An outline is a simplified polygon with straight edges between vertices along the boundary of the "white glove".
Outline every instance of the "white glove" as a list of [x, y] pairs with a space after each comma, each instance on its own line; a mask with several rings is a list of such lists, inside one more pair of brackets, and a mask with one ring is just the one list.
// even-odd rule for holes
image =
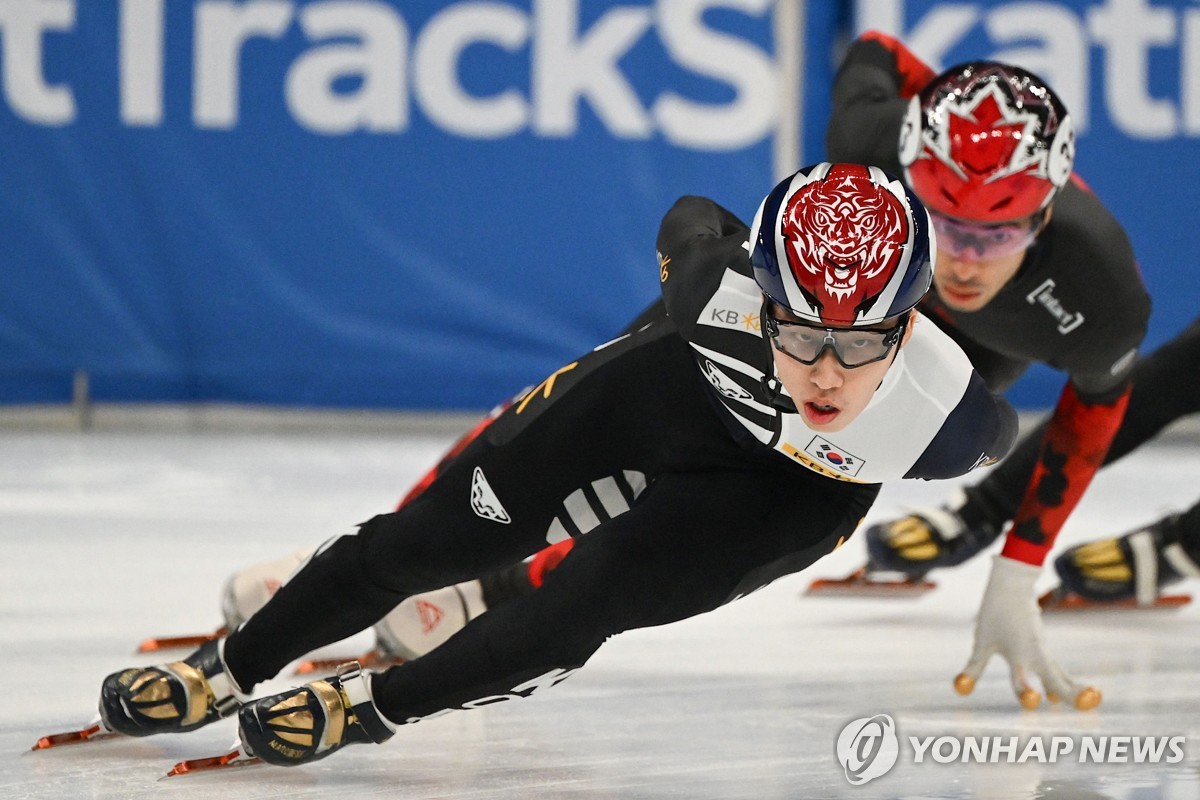
[[1036, 602], [1033, 588], [1041, 568], [999, 555], [993, 558], [993, 567], [976, 622], [974, 648], [968, 664], [955, 679], [954, 685], [959, 694], [969, 694], [992, 656], [998, 654], [1008, 662], [1013, 690], [1023, 708], [1033, 710], [1041, 704], [1041, 694], [1028, 683], [1031, 672], [1039, 677], [1050, 701], [1056, 702], [1069, 697], [1078, 710], [1090, 710], [1101, 703], [1099, 690], [1076, 684], [1046, 652], [1041, 614]]

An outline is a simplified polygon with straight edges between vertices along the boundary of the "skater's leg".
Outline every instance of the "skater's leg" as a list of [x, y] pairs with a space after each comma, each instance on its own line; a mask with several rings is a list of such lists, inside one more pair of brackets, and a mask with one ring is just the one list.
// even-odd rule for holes
[[[547, 573], [542, 588], [479, 617], [441, 647], [417, 661], [389, 670], [376, 681], [376, 698], [391, 720], [408, 722], [485, 696], [521, 695], [520, 685], [547, 676], [550, 682], [583, 664], [605, 639], [624, 630], [663, 624], [706, 612], [781, 575], [796, 572], [832, 550], [841, 537], [848, 537], [874, 497], [877, 487], [841, 486], [801, 510], [794, 502], [805, 493], [793, 491], [793, 497], [762, 490], [761, 481], [736, 482], [741, 476], [666, 476], [648, 490], [643, 504], [580, 539], [556, 569]], [[723, 504], [702, 502], [705, 497], [739, 497]], [[744, 486], [744, 493], [725, 495], [731, 486]], [[749, 506], [760, 500], [761, 518]]]
[[783, 474], [773, 471], [662, 476], [634, 508], [582, 537], [540, 589], [480, 617], [427, 656], [377, 675], [369, 686], [370, 703], [356, 711], [389, 729], [377, 736], [358, 729], [336, 741], [319, 731], [322, 745], [301, 751], [280, 741], [296, 732], [274, 721], [298, 706], [317, 710], [312, 719], [347, 717], [348, 699], [319, 682], [252, 703], [241, 710], [242, 740], [252, 751], [275, 764], [307, 763], [350, 743], [384, 740], [397, 723], [415, 722], [458, 708], [472, 708], [530, 695], [562, 680], [583, 664], [608, 637], [630, 629], [663, 624], [708, 611], [779, 576], [801, 569], [832, 550], [841, 538], [849, 535], [876, 495], [878, 487], [847, 484], [835, 485], [815, 476], [796, 483], [794, 467]]

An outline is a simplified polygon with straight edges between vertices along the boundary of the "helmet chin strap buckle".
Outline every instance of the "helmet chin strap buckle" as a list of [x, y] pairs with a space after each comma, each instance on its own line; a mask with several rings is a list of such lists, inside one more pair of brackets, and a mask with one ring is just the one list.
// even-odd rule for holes
[[782, 384], [778, 379], [765, 377], [761, 380], [770, 405], [779, 410], [789, 413], [798, 413], [798, 408], [792, 399], [782, 394], [783, 388]]
[[[774, 375], [765, 375], [760, 381], [770, 406], [778, 410], [788, 413], [798, 413], [798, 408], [790, 397], [784, 396], [782, 383]], [[768, 337], [764, 335], [763, 343], [767, 352], [767, 361], [772, 372], [774, 371], [773, 358], [774, 349], [770, 342]], [[769, 315], [771, 299], [764, 294], [763, 302], [760, 312], [760, 319], [766, 319]]]

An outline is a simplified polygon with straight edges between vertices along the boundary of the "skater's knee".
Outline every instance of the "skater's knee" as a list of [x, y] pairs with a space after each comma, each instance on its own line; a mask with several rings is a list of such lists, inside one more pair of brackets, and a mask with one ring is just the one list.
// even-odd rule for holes
[[387, 572], [372, 558], [368, 541], [360, 534], [343, 534], [328, 541], [317, 550], [310, 560], [321, 565], [333, 591], [357, 592], [376, 590], [397, 594], [403, 590], [379, 579], [380, 572]]
[[360, 525], [355, 544], [357, 549], [355, 557], [364, 579], [379, 588], [408, 595], [429, 591], [458, 583], [478, 576], [461, 565], [463, 552], [452, 537], [432, 524], [413, 517], [410, 508], [400, 512], [378, 515]]

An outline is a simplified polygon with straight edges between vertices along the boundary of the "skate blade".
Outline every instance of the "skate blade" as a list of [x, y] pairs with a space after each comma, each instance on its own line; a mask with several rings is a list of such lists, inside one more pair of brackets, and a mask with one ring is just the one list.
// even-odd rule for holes
[[805, 595], [834, 595], [852, 597], [917, 597], [936, 587], [934, 582], [921, 578], [908, 578], [884, 579], [877, 574], [871, 575], [864, 566], [842, 579], [819, 578], [813, 581], [805, 591]]
[[226, 754], [217, 756], [186, 760], [179, 762], [159, 780], [199, 772], [238, 767], [252, 766], [264, 763], [260, 758], [243, 754], [241, 749], [236, 749]]
[[1108, 601], [1091, 600], [1072, 593], [1054, 589], [1043, 594], [1037, 601], [1043, 612], [1078, 611], [1124, 611], [1177, 610], [1190, 603], [1192, 599], [1190, 595], [1161, 595], [1151, 604], [1140, 604], [1133, 598]]
[[228, 629], [223, 626], [208, 634], [201, 634], [165, 637], [153, 637], [143, 640], [137, 648], [136, 653], [148, 653], [162, 650], [192, 648], [198, 647], [209, 641], [220, 638], [228, 634]]
[[119, 737], [118, 733], [106, 730], [97, 722], [96, 722], [85, 728], [47, 735], [38, 739], [30, 750], [34, 752], [60, 746], [104, 740]]
[[293, 675], [298, 676], [314, 674], [333, 674], [339, 666], [352, 661], [357, 661], [363, 669], [384, 669], [405, 663], [405, 659], [387, 655], [378, 649], [374, 649], [362, 655], [354, 657], [312, 659], [298, 663]]

